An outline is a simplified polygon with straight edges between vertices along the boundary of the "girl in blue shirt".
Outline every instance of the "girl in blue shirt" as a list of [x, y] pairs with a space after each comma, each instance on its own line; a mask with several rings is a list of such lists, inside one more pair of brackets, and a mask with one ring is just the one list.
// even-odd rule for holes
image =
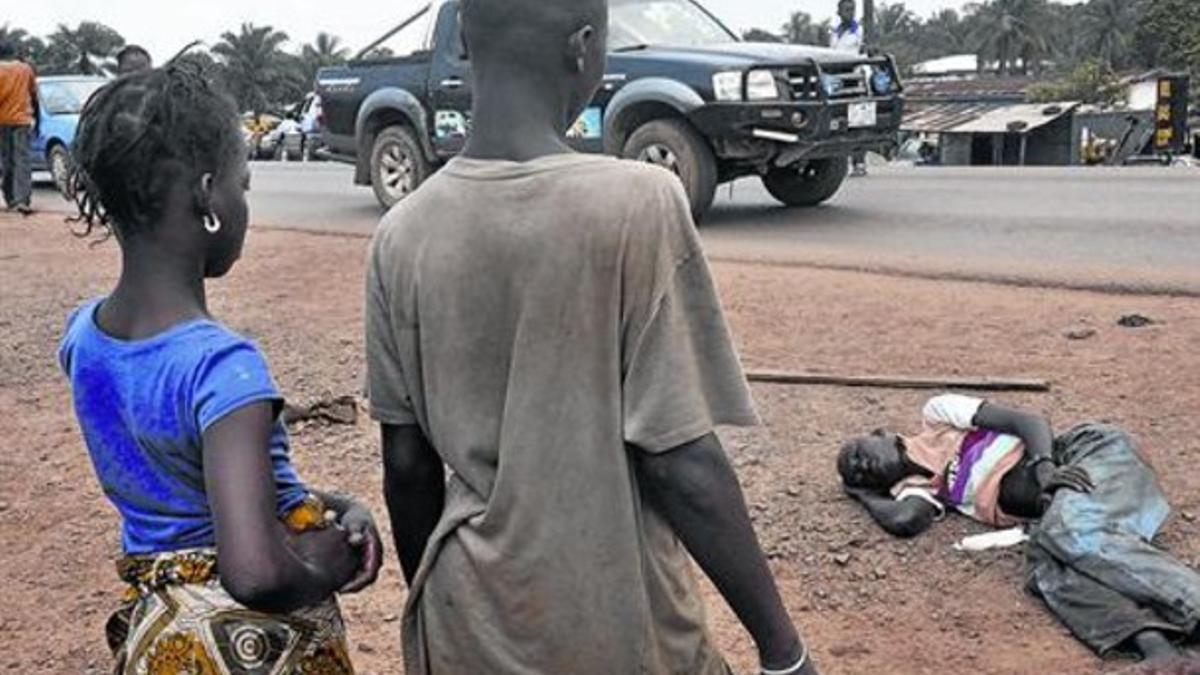
[[121, 278], [112, 293], [74, 312], [60, 348], [60, 361], [70, 380], [75, 409], [98, 479], [122, 517], [123, 558], [117, 568], [130, 587], [127, 604], [108, 623], [108, 638], [117, 660], [117, 673], [352, 673], [335, 592], [358, 592], [376, 580], [381, 560], [381, 543], [368, 510], [347, 497], [317, 493], [305, 487], [290, 462], [287, 434], [278, 418], [283, 401], [257, 346], [211, 319], [206, 306], [205, 280], [224, 276], [239, 258], [247, 228], [249, 175], [236, 107], [197, 72], [179, 65], [118, 78], [95, 94], [82, 112], [74, 153], [77, 166], [73, 182], [84, 230], [103, 229], [116, 237], [122, 252]]

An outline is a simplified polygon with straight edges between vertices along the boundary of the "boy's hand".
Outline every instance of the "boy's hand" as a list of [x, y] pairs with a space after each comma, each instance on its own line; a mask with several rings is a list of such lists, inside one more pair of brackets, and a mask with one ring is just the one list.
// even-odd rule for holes
[[1089, 493], [1096, 487], [1086, 470], [1077, 466], [1067, 466], [1057, 467], [1049, 462], [1043, 462], [1037, 466], [1037, 478], [1039, 486], [1044, 494], [1051, 495], [1058, 490], [1064, 488], [1083, 493]]
[[343, 531], [349, 544], [357, 551], [360, 561], [359, 569], [349, 581], [339, 589], [338, 593], [349, 594], [359, 592], [373, 584], [377, 579], [382, 563], [382, 544], [381, 539], [369, 509], [355, 500], [347, 500], [341, 513], [332, 510], [326, 518], [333, 522], [338, 529]]

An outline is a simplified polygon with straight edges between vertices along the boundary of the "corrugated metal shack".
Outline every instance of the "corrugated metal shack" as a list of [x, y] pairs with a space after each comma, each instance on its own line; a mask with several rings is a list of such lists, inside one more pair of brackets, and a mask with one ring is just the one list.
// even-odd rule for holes
[[1027, 90], [1035, 81], [1027, 78], [982, 78], [951, 80], [937, 79], [911, 82], [907, 89], [906, 115], [901, 127], [902, 133], [926, 139], [937, 148], [935, 160], [942, 165], [1069, 165], [1104, 162], [1118, 162], [1142, 149], [1154, 127], [1152, 117], [1141, 111], [1102, 110], [1072, 101], [1033, 104], [1026, 101]]

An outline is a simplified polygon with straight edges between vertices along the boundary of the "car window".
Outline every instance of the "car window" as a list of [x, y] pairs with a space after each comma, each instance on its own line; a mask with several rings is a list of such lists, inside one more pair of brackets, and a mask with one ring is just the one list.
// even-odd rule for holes
[[613, 0], [610, 4], [610, 26], [609, 49], [613, 51], [641, 46], [695, 47], [737, 41], [736, 37], [718, 21], [690, 0]]
[[50, 82], [39, 83], [39, 104], [48, 114], [56, 115], [79, 114], [92, 94], [107, 82], [104, 80], [82, 80], [78, 81]]

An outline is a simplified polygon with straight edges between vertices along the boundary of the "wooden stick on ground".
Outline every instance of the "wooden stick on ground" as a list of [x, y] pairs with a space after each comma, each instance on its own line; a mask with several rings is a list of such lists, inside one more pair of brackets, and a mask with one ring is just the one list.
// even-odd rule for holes
[[866, 387], [908, 389], [960, 389], [990, 391], [1014, 391], [1045, 392], [1050, 390], [1050, 383], [1044, 380], [1032, 379], [984, 377], [923, 377], [876, 375], [847, 375], [808, 373], [766, 370], [751, 370], [746, 373], [749, 382], [795, 385], [830, 385], [848, 387]]

